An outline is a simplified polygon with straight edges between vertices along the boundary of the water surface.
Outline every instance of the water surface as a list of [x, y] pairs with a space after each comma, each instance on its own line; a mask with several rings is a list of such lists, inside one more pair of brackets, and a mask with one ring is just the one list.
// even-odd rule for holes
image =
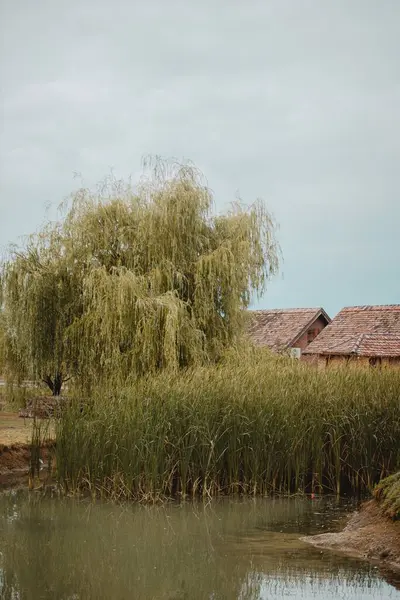
[[226, 500], [209, 504], [172, 504], [160, 507], [150, 507], [49, 498], [20, 491], [0, 495], [0, 597], [7, 599], [83, 600], [162, 599], [247, 600], [281, 598], [300, 599], [400, 599], [400, 593], [377, 567], [356, 559], [321, 551], [299, 541], [300, 536], [338, 529], [343, 525], [344, 514], [351, 507], [328, 500], [292, 499]]

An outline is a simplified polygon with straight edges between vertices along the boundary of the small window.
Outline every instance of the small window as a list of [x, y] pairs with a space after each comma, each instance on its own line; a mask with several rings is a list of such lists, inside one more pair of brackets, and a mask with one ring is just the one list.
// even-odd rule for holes
[[317, 329], [309, 329], [307, 333], [307, 342], [310, 343], [316, 338], [319, 332], [319, 330]]

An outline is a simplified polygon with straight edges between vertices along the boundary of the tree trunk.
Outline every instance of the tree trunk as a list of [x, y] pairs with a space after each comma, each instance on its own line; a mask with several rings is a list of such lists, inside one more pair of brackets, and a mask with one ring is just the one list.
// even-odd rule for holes
[[53, 396], [58, 396], [60, 395], [63, 381], [62, 374], [60, 373], [56, 373], [53, 384]]
[[43, 381], [49, 387], [51, 391], [53, 396], [60, 396], [63, 381], [62, 374], [57, 372], [54, 377], [54, 379], [53, 379], [48, 375], [47, 374], [43, 380]]

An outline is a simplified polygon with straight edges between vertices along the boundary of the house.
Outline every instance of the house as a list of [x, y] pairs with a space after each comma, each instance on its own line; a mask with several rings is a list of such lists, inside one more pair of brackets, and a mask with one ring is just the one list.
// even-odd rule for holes
[[279, 309], [251, 311], [251, 322], [249, 330], [250, 336], [254, 343], [259, 346], [266, 346], [277, 352], [287, 350], [291, 350], [292, 355], [299, 358], [302, 352], [320, 333], [331, 321], [326, 312], [321, 308], [293, 308], [291, 309]]
[[387, 305], [385, 306], [359, 306], [343, 308], [333, 320], [307, 348], [304, 352], [304, 359], [322, 366], [346, 363], [375, 366], [400, 365], [400, 305]]

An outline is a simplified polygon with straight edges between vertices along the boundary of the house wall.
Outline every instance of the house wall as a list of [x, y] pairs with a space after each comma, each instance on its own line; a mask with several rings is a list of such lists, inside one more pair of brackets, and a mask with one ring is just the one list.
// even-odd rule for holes
[[301, 357], [301, 361], [311, 365], [315, 367], [317, 367], [319, 363], [319, 355], [313, 354], [302, 354]]
[[326, 325], [325, 320], [321, 317], [317, 318], [309, 328], [303, 335], [303, 336], [298, 339], [291, 347], [301, 348], [301, 350], [304, 350], [312, 340], [308, 336], [310, 330], [315, 330], [316, 335], [313, 339], [322, 331]]
[[324, 366], [328, 368], [339, 368], [344, 366], [351, 367], [361, 368], [365, 368], [369, 367], [369, 361], [368, 357], [345, 356], [341, 355], [342, 356], [337, 356], [323, 357]]
[[400, 357], [393, 357], [395, 358], [385, 359], [387, 362], [387, 366], [392, 367], [400, 368]]
[[382, 357], [380, 360], [380, 364], [376, 365], [382, 368], [390, 368], [394, 367], [396, 368], [400, 368], [400, 357], [396, 357], [390, 358]]
[[[303, 355], [302, 357], [303, 361], [318, 368], [318, 369], [347, 367], [354, 368], [371, 368], [369, 357], [363, 356], [355, 357], [357, 356], [347, 356], [339, 355], [335, 356], [313, 355]], [[400, 357], [396, 357], [394, 358], [381, 358], [379, 363], [375, 366], [379, 368], [400, 368]]]

